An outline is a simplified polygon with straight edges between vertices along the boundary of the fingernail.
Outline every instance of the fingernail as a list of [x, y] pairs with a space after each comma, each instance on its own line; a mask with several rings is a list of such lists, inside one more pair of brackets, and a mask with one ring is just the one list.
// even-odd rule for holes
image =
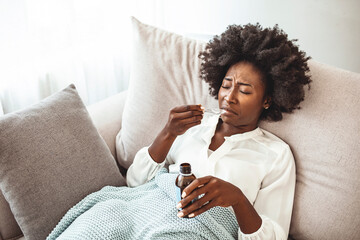
[[192, 213], [187, 216], [190, 218], [191, 218], [195, 216], [195, 215], [196, 214]]
[[184, 213], [182, 212], [180, 212], [176, 215], [179, 217], [183, 217]]
[[181, 196], [183, 198], [185, 198], [186, 197], [186, 193], [184, 191]]
[[182, 204], [181, 206], [181, 203], [178, 203], [176, 207], [177, 209], [181, 208]]

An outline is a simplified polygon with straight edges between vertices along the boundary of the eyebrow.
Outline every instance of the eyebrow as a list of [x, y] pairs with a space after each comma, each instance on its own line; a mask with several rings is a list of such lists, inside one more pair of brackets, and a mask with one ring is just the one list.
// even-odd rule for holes
[[[237, 85], [241, 85], [248, 86], [252, 87], [252, 85], [247, 83], [241, 82], [236, 82]], [[228, 81], [232, 81], [232, 79], [228, 77], [223, 78]]]

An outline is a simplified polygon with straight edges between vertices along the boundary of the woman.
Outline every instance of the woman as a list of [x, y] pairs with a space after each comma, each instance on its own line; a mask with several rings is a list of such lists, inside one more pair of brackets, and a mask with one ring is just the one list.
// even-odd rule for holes
[[[239, 239], [287, 239], [290, 224], [295, 184], [295, 166], [293, 156], [288, 145], [272, 134], [257, 127], [260, 120], [278, 121], [282, 119], [282, 112], [292, 112], [304, 98], [304, 85], [310, 84], [310, 77], [306, 74], [309, 70], [307, 64], [308, 57], [291, 41], [287, 39], [287, 35], [277, 27], [263, 29], [259, 24], [255, 25], [248, 24], [244, 26], [231, 26], [220, 36], [215, 36], [199, 56], [202, 60], [201, 76], [210, 86], [210, 94], [218, 99], [219, 108], [224, 110], [223, 114], [207, 116], [200, 105], [190, 105], [176, 107], [170, 111], [169, 120], [150, 147], [143, 148], [137, 154], [127, 173], [128, 186], [138, 186], [152, 179], [158, 170], [165, 166], [169, 168], [170, 172], [178, 171], [180, 163], [189, 162], [197, 178], [183, 192], [184, 199], [178, 203], [177, 208], [185, 207], [179, 212], [178, 217], [195, 217], [215, 206], [232, 207], [239, 226]], [[203, 194], [201, 198], [189, 205], [190, 201]]]

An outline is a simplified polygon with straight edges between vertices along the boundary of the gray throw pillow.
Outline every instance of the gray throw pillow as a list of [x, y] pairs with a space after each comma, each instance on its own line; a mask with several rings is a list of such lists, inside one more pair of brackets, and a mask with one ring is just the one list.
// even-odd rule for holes
[[5, 115], [0, 118], [0, 187], [26, 239], [31, 240], [45, 239], [61, 218], [70, 208], [87, 195], [107, 185], [118, 186], [126, 184], [118, 169], [115, 161], [110, 151], [92, 123], [87, 111], [73, 84], [65, 89], [26, 109]]

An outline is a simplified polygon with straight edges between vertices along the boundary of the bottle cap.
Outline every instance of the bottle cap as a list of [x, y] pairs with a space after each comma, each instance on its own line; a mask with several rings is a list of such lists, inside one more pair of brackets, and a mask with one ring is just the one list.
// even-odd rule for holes
[[191, 174], [191, 165], [188, 163], [183, 163], [181, 164], [180, 165], [180, 173], [183, 174]]

